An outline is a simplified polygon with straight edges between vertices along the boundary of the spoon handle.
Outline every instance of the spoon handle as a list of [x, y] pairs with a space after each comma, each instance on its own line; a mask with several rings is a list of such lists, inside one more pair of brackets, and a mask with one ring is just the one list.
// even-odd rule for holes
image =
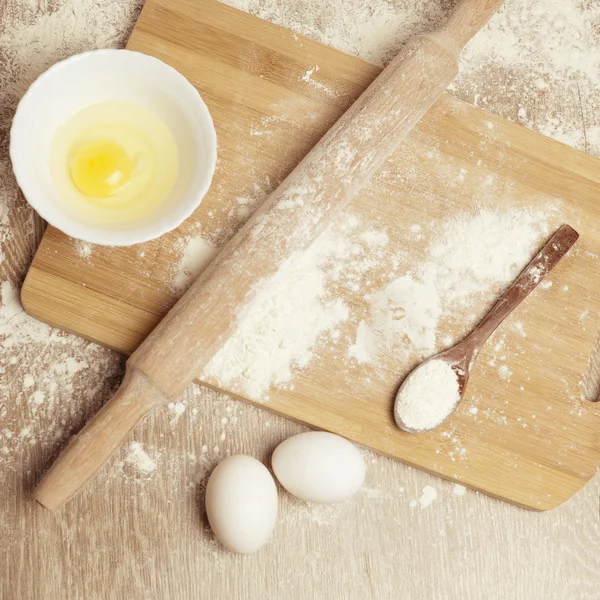
[[579, 235], [573, 228], [563, 224], [514, 282], [472, 333], [467, 338], [471, 346], [478, 349], [486, 342], [489, 337], [504, 320], [535, 288], [550, 271], [557, 265], [578, 239]]

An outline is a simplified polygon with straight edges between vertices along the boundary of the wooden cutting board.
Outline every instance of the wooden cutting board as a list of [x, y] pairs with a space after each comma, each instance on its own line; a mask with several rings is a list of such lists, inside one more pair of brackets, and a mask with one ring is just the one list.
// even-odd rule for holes
[[[436, 232], [430, 223], [459, 214], [474, 214], [481, 205], [505, 207], [558, 207], [550, 219], [551, 229], [566, 221], [582, 234], [576, 248], [551, 275], [552, 287], [537, 290], [502, 327], [481, 354], [464, 402], [444, 427], [415, 437], [398, 431], [392, 420], [392, 400], [399, 383], [418, 357], [385, 355], [377, 367], [353, 364], [338, 346], [320, 344], [319, 357], [295, 375], [293, 390], [272, 389], [264, 407], [319, 428], [334, 431], [402, 461], [528, 508], [543, 510], [557, 506], [582, 487], [600, 466], [600, 408], [582, 398], [581, 383], [597, 329], [600, 304], [599, 285], [600, 161], [445, 95], [435, 105], [409, 139], [349, 209], [363, 228], [386, 229], [390, 252], [404, 252], [415, 265], [423, 258], [424, 244]], [[211, 110], [218, 134], [219, 162], [212, 188], [197, 212], [175, 232], [147, 244], [128, 248], [87, 247], [49, 227], [22, 288], [26, 311], [42, 320], [128, 354], [134, 350], [181, 294], [176, 285], [187, 242], [199, 234], [218, 245], [224, 243], [246, 219], [250, 206], [280, 182], [379, 72], [378, 68], [211, 0], [148, 0], [127, 47], [159, 57], [183, 73], [197, 87]], [[353, 317], [342, 327], [341, 338], [347, 346], [355, 337], [358, 317], [366, 312], [365, 294], [382, 288], [391, 278], [384, 269], [363, 289], [343, 295]], [[468, 317], [449, 319], [445, 336], [457, 340], [489, 307], [490, 297], [473, 300]], [[420, 223], [426, 240], [420, 244], [409, 237], [414, 225]], [[507, 380], [497, 368], [500, 359], [512, 375]], [[243, 396], [234, 385], [225, 392]]]

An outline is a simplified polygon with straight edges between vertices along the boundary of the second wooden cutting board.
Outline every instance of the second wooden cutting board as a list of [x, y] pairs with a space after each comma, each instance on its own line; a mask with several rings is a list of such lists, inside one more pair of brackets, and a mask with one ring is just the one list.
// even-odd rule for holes
[[[600, 194], [598, 161], [446, 96], [436, 104], [407, 142], [335, 226], [341, 237], [356, 237], [356, 254], [387, 236], [387, 242], [374, 254], [376, 263], [358, 285], [337, 286], [350, 317], [312, 348], [312, 360], [281, 388], [271, 388], [265, 407], [320, 428], [336, 432], [409, 463], [530, 508], [547, 509], [564, 501], [591, 477], [600, 463], [600, 410], [581, 397], [580, 383], [595, 336], [599, 306], [597, 287], [600, 215], [595, 200]], [[229, 238], [269, 189], [280, 181], [375, 76], [379, 69], [215, 2], [148, 0], [127, 47], [157, 56], [184, 73], [201, 92], [214, 117], [219, 139], [220, 161], [211, 191], [198, 211], [178, 231], [149, 244], [131, 248], [89, 248], [49, 228], [22, 290], [26, 309], [39, 318], [128, 353], [134, 349], [176, 299], [200, 252]], [[367, 295], [378, 293], [404, 273], [418, 272], [442, 228], [453, 220], [476, 224], [476, 214], [496, 209], [534, 220], [539, 236], [566, 221], [582, 234], [576, 250], [552, 275], [552, 287], [537, 291], [485, 348], [465, 402], [442, 429], [416, 437], [399, 432], [392, 422], [391, 403], [400, 380], [420, 356], [414, 349], [387, 348], [374, 364], [357, 362], [355, 346], [359, 322], [371, 318]], [[491, 291], [468, 297], [467, 308], [447, 317], [437, 337], [436, 349], [465, 333], [489, 305]], [[221, 385], [210, 377], [205, 383], [253, 400], [239, 383]], [[329, 275], [326, 296], [334, 293], [335, 283]], [[340, 257], [327, 267], [348, 265]]]

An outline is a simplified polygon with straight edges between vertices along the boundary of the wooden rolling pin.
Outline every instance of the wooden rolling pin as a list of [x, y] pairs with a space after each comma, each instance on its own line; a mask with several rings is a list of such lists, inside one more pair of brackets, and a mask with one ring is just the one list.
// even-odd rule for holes
[[201, 375], [206, 365], [252, 309], [254, 286], [264, 278], [274, 274], [285, 259], [306, 249], [330, 220], [342, 210], [406, 137], [455, 77], [458, 70], [457, 56], [464, 46], [498, 9], [503, 0], [462, 0], [444, 25], [435, 32], [411, 39], [397, 56], [272, 194], [129, 359], [124, 380], [116, 394], [71, 442], [35, 490], [35, 498], [51, 511], [60, 508], [98, 471], [138, 421], [152, 408], [176, 399], [190, 382]]

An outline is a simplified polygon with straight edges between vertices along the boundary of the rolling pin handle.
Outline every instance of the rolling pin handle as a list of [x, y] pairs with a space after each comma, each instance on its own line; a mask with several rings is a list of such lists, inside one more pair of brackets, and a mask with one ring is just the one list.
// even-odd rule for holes
[[148, 411], [167, 400], [141, 371], [128, 368], [123, 381], [116, 394], [71, 441], [60, 457], [46, 474], [34, 492], [34, 496], [40, 504], [52, 511], [58, 510], [76, 494], [109, 458], [131, 430]]
[[436, 40], [435, 41], [449, 50], [457, 57], [465, 46], [478, 31], [480, 31], [501, 6], [504, 0], [461, 0], [446, 22], [437, 30], [428, 36]]

